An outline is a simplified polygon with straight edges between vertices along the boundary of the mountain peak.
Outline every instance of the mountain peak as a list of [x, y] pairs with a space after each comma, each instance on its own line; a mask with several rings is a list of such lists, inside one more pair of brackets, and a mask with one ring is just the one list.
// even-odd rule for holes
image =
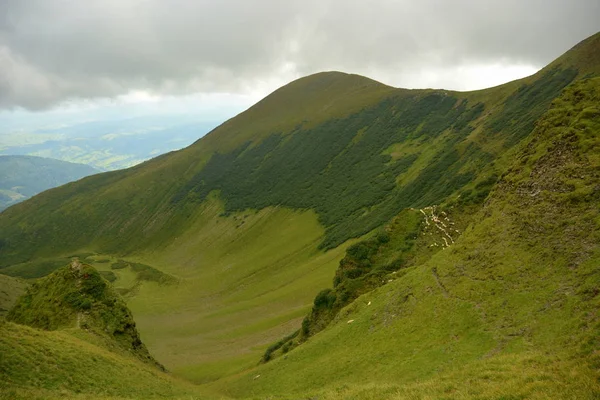
[[317, 73], [295, 80], [276, 90], [247, 110], [222, 125], [203, 139], [204, 144], [214, 142], [221, 151], [231, 149], [244, 142], [261, 140], [275, 133], [288, 133], [301, 126], [307, 128], [333, 118], [341, 118], [375, 104], [383, 98], [399, 90], [363, 76], [335, 71]]

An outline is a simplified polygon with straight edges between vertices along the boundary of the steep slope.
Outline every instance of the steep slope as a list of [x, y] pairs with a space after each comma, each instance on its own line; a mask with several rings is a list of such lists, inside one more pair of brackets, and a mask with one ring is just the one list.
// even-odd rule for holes
[[[0, 398], [13, 399], [89, 398], [93, 399], [116, 398], [188, 398], [205, 393], [187, 383], [173, 378], [152, 358], [140, 340], [131, 314], [124, 303], [105, 280], [91, 267], [74, 260], [71, 264], [34, 283], [25, 289], [8, 314], [6, 322], [2, 316], [0, 325]], [[15, 287], [15, 283], [2, 278], [3, 286]]]
[[4, 317], [13, 306], [19, 297], [24, 293], [27, 286], [27, 283], [20, 279], [11, 277], [4, 275], [0, 275], [0, 318]]
[[493, 188], [482, 210], [475, 215], [469, 227], [455, 242], [423, 264], [414, 266], [381, 287], [365, 294], [340, 312], [330, 326], [297, 348], [250, 372], [218, 383], [224, 392], [234, 395], [274, 396], [365, 399], [380, 398], [517, 398], [538, 399], [552, 398], [591, 399], [600, 396], [599, 346], [600, 318], [598, 314], [600, 278], [600, 156], [600, 78], [580, 80], [567, 88], [538, 122], [535, 130], [510, 168]]
[[151, 365], [162, 368], [150, 355], [140, 339], [131, 313], [123, 301], [95, 269], [74, 259], [71, 265], [60, 269], [48, 276], [37, 281], [27, 288], [7, 315], [7, 320], [21, 324], [47, 330], [70, 328], [82, 329], [95, 335], [109, 347], [123, 353], [130, 354]]
[[28, 156], [0, 156], [0, 211], [11, 205], [16, 204], [45, 190], [101, 172], [87, 165], [71, 163], [47, 158]]
[[[178, 286], [147, 282], [132, 290], [128, 302], [138, 318], [141, 334], [155, 355], [169, 367], [198, 381], [214, 379], [254, 365], [269, 343], [293, 331], [312, 304], [315, 293], [328, 285], [350, 240], [369, 234], [406, 208], [422, 208], [446, 202], [460, 195], [462, 206], [479, 208], [496, 180], [503, 174], [539, 119], [564, 87], [598, 71], [592, 55], [598, 51], [598, 34], [532, 77], [487, 90], [467, 93], [432, 90], [396, 90], [363, 77], [338, 73], [318, 74], [292, 82], [184, 150], [168, 154], [128, 170], [98, 175], [49, 191], [0, 214], [0, 267], [14, 275], [24, 275], [38, 263], [47, 265], [74, 254], [96, 253], [101, 257], [145, 264], [176, 278]], [[118, 286], [129, 278], [124, 271], [114, 283]]]

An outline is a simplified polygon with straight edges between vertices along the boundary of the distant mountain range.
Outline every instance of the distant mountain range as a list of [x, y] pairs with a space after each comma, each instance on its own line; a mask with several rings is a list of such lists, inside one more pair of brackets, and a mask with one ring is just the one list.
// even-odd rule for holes
[[0, 156], [0, 211], [12, 205], [27, 199], [43, 191], [101, 172], [88, 165], [72, 163], [53, 159], [30, 156]]
[[100, 170], [106, 171], [126, 168], [170, 151], [180, 149], [189, 145], [218, 125], [217, 121], [199, 121], [192, 117], [172, 115], [160, 115], [120, 119], [98, 120], [71, 124], [57, 127], [30, 129], [13, 133], [0, 130], [0, 155], [31, 155], [90, 165]]

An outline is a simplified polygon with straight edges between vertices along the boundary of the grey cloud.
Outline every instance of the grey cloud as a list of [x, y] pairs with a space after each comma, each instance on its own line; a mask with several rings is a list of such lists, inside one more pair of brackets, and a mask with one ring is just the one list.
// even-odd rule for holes
[[308, 0], [213, 0], [186, 1], [182, 0], [93, 0], [79, 1], [57, 0], [0, 0], [0, 108], [24, 107], [31, 109], [47, 108], [71, 98], [111, 97], [136, 89], [173, 94], [200, 91], [238, 91], [255, 81], [265, 80], [283, 71], [295, 75], [334, 69], [366, 74], [378, 71], [392, 80], [390, 84], [406, 84], [403, 78], [416, 69], [450, 67], [468, 63], [509, 62], [542, 66], [576, 43], [597, 30], [600, 17], [600, 2], [596, 0], [505, 0], [501, 1], [445, 0], [396, 1]]

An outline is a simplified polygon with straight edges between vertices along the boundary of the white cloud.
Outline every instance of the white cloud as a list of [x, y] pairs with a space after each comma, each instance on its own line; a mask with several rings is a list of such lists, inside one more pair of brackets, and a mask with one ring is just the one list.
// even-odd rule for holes
[[530, 68], [539, 68], [597, 30], [600, 5], [599, 0], [492, 0], [486, 1], [464, 0], [385, 0], [359, 1], [335, 0], [195, 0], [94, 0], [78, 1], [48, 0], [3, 0], [0, 9], [0, 108], [22, 107], [38, 110], [58, 105], [83, 108], [109, 103], [142, 105], [150, 109], [174, 102], [165, 98], [192, 95], [196, 93], [225, 93], [253, 97], [301, 75], [327, 70], [338, 70], [366, 75], [396, 86], [433, 86], [449, 88], [490, 86], [517, 76], [520, 69], [528, 74]]

